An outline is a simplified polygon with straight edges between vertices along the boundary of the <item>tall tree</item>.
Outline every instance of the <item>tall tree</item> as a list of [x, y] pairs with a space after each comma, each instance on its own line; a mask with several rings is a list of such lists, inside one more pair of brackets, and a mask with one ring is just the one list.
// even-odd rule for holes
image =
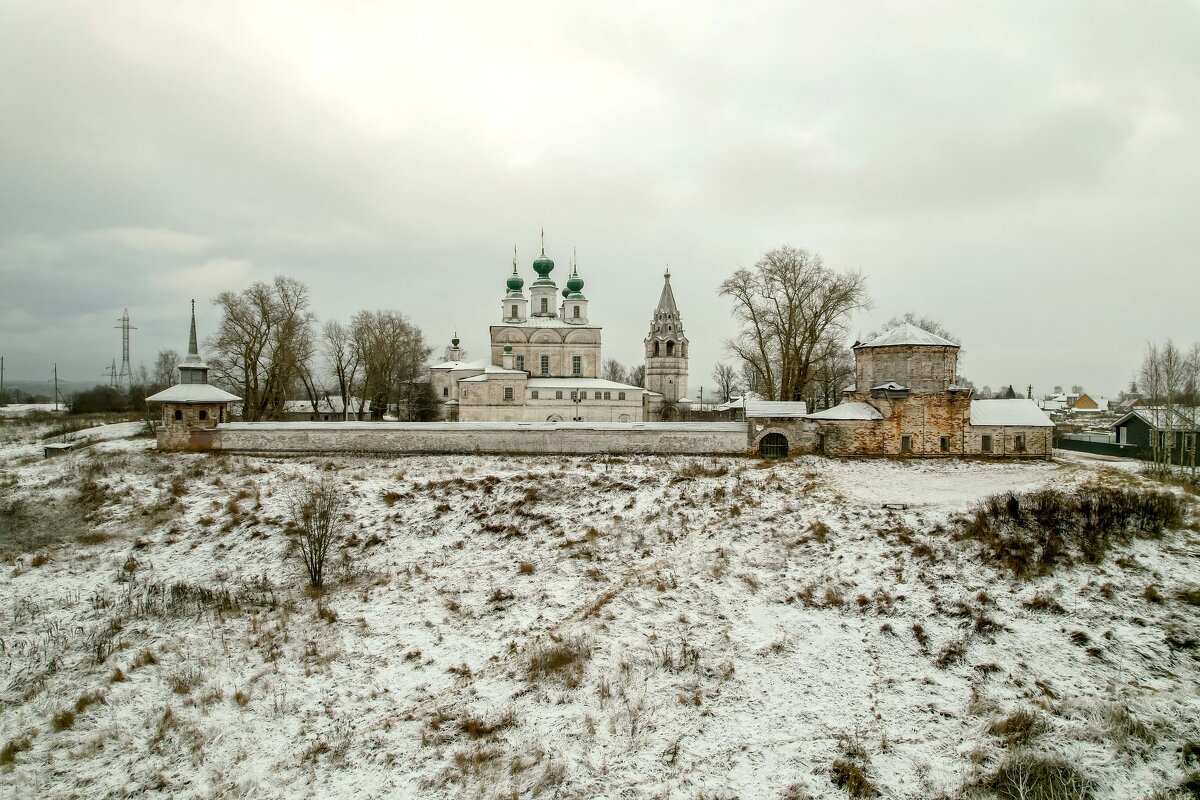
[[725, 362], [718, 362], [715, 366], [712, 374], [717, 402], [724, 403], [729, 401], [737, 391], [738, 375], [736, 369], [731, 365]]
[[380, 419], [389, 407], [395, 406], [399, 417], [406, 419], [418, 419], [423, 413], [422, 408], [428, 403], [427, 361], [432, 351], [425, 341], [422, 332], [401, 313], [392, 311], [361, 311], [352, 318], [350, 331], [361, 365], [363, 385], [363, 400], [371, 400], [373, 416]]
[[176, 371], [179, 361], [179, 354], [174, 349], [163, 349], [158, 351], [155, 360], [153, 374], [151, 380], [153, 389], [156, 392], [169, 387], [175, 383], [176, 377]]
[[604, 379], [620, 383], [628, 383], [629, 375], [627, 370], [620, 362], [615, 359], [608, 359], [603, 362], [602, 371], [602, 376]]
[[628, 381], [631, 386], [644, 387], [645, 383], [645, 364], [639, 364], [631, 369], [628, 376]]
[[795, 247], [785, 246], [766, 252], [751, 269], [740, 268], [720, 286], [720, 293], [734, 300], [734, 316], [740, 327], [738, 335], [726, 342], [728, 350], [750, 368], [755, 377], [754, 383], [768, 399], [802, 399], [807, 393], [812, 380], [815, 355], [823, 339], [843, 331], [851, 313], [870, 306], [863, 275], [855, 272], [838, 273], [826, 267], [820, 256]]
[[243, 398], [243, 418], [249, 421], [280, 418], [289, 393], [301, 385], [312, 397], [317, 393], [310, 366], [315, 349], [312, 331], [315, 316], [310, 312], [307, 289], [303, 283], [284, 276], [277, 276], [272, 283], [256, 282], [242, 292], [224, 291], [213, 301], [223, 314], [217, 332], [207, 343], [212, 371], [219, 381], [236, 389]]
[[360, 354], [355, 347], [352, 329], [337, 320], [330, 320], [323, 326], [321, 334], [321, 348], [330, 374], [335, 382], [343, 406], [343, 419], [351, 412], [351, 401], [360, 365]]
[[840, 336], [826, 336], [821, 342], [816, 354], [814, 365], [813, 380], [810, 385], [810, 391], [806, 398], [811, 408], [828, 408], [839, 403], [843, 390], [855, 382], [855, 363], [852, 353]]

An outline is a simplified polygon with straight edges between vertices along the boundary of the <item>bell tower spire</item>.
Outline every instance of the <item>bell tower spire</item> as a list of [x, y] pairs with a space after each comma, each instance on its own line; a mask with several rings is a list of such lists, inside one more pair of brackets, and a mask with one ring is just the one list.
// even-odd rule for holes
[[652, 316], [649, 333], [645, 340], [646, 389], [663, 395], [662, 419], [666, 419], [677, 413], [678, 404], [688, 402], [688, 341], [670, 281], [669, 264], [664, 271], [664, 281], [659, 300]]

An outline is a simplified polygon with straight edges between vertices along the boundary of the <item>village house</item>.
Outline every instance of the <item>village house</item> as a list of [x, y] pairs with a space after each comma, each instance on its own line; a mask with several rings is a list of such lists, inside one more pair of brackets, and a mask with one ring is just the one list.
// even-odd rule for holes
[[1200, 440], [1200, 407], [1175, 407], [1171, 408], [1139, 406], [1126, 413], [1112, 425], [1114, 444], [1133, 446], [1135, 458], [1153, 459], [1156, 453], [1161, 456], [1169, 448], [1169, 463], [1181, 465], [1197, 464], [1197, 453]]

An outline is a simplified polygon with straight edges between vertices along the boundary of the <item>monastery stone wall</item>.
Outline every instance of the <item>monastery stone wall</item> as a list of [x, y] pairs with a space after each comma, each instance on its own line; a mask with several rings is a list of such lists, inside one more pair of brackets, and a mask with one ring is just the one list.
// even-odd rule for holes
[[211, 449], [224, 451], [301, 453], [308, 452], [466, 453], [536, 454], [744, 454], [748, 449], [745, 423], [585, 425], [526, 424], [400, 423], [344, 423], [332, 424], [280, 423], [233, 423], [219, 426], [212, 433]]

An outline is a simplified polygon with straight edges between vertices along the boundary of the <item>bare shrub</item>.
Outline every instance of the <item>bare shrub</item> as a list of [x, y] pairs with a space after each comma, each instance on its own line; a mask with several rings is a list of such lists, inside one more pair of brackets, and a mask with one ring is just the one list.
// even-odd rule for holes
[[1031, 599], [1023, 603], [1024, 607], [1033, 611], [1046, 612], [1056, 614], [1065, 614], [1067, 610], [1051, 595], [1040, 592], [1035, 592]]
[[688, 480], [703, 477], [721, 477], [727, 475], [729, 471], [728, 466], [722, 464], [711, 467], [695, 462], [689, 462], [676, 472], [677, 477], [682, 480]]
[[298, 533], [299, 550], [309, 579], [310, 586], [320, 588], [324, 583], [324, 570], [327, 553], [339, 535], [340, 522], [339, 517], [345, 506], [345, 498], [339, 486], [328, 474], [324, 473], [318, 481], [303, 484], [292, 494], [290, 510], [292, 526]]
[[922, 652], [928, 652], [930, 641], [929, 637], [923, 626], [919, 623], [912, 624], [912, 632]]
[[0, 766], [7, 766], [14, 763], [17, 755], [22, 752], [29, 749], [32, 741], [31, 736], [27, 735], [9, 740], [0, 750]]
[[1073, 492], [1047, 489], [1021, 494], [1011, 492], [987, 498], [958, 532], [958, 537], [979, 542], [986, 558], [1009, 570], [1017, 577], [1050, 573], [1056, 566], [1080, 559], [1097, 564], [1113, 545], [1125, 543], [1138, 536], [1159, 536], [1164, 529], [1181, 525], [1183, 518], [1183, 502], [1171, 492], [1088, 485]]
[[515, 726], [516, 719], [514, 710], [510, 707], [494, 718], [490, 719], [480, 716], [468, 714], [459, 719], [459, 729], [470, 738], [475, 739], [494, 737], [499, 732]]
[[91, 706], [97, 704], [103, 704], [105, 701], [105, 695], [99, 691], [93, 691], [81, 695], [74, 704], [74, 708], [77, 713], [81, 713]]
[[75, 723], [76, 715], [74, 711], [70, 709], [63, 709], [52, 716], [51, 724], [54, 731], [59, 732], [72, 728]]
[[1196, 606], [1200, 606], [1200, 588], [1194, 588], [1190, 589], [1182, 589], [1175, 592], [1175, 598], [1190, 605]]
[[535, 573], [535, 565], [531, 562], [523, 561], [518, 563], [518, 573], [522, 575], [529, 575]]
[[1020, 709], [1004, 717], [991, 721], [986, 730], [988, 734], [1001, 738], [1010, 747], [1025, 745], [1050, 729], [1048, 725], [1034, 710]]
[[966, 639], [953, 639], [941, 648], [936, 658], [935, 663], [938, 668], [944, 669], [963, 660], [966, 654]]
[[537, 682], [544, 678], [558, 679], [571, 689], [581, 685], [583, 672], [587, 661], [591, 657], [592, 643], [583, 636], [572, 636], [540, 643], [533, 648], [528, 657], [527, 674], [530, 682]]
[[1156, 586], [1150, 585], [1144, 589], [1143, 596], [1146, 601], [1151, 603], [1158, 604], [1162, 603], [1162, 598]]
[[1003, 800], [1090, 800], [1093, 795], [1093, 783], [1082, 774], [1074, 764], [1058, 756], [1044, 755], [1022, 748], [1011, 753], [987, 782], [987, 787]]
[[857, 735], [843, 735], [839, 737], [841, 742], [841, 754], [831, 764], [831, 782], [839, 788], [845, 789], [851, 798], [870, 798], [878, 796], [879, 792], [869, 777], [869, 757]]

